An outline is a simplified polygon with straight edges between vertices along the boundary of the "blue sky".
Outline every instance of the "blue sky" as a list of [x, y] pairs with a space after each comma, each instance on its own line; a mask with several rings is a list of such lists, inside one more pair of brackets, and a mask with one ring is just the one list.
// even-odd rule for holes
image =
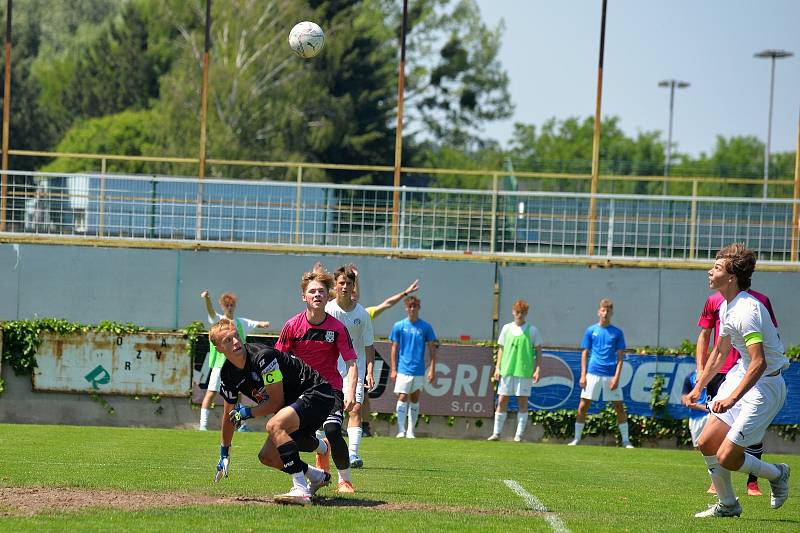
[[[770, 77], [770, 60], [753, 58], [753, 53], [769, 48], [792, 50], [796, 56], [776, 61], [771, 152], [796, 150], [800, 95], [800, 0], [608, 0], [603, 85], [602, 114], [620, 116], [622, 129], [632, 137], [639, 131], [661, 130], [667, 138], [669, 111], [669, 89], [657, 87], [660, 80], [674, 78], [691, 82], [691, 87], [675, 91], [673, 138], [679, 152], [694, 155], [714, 150], [717, 136], [752, 135], [766, 141]], [[594, 116], [602, 0], [477, 0], [484, 20], [492, 28], [503, 18], [506, 26], [500, 52], [501, 61], [510, 77], [510, 90], [516, 109], [512, 119], [488, 125], [485, 132], [505, 145], [513, 131], [513, 122], [540, 125], [550, 117]]]

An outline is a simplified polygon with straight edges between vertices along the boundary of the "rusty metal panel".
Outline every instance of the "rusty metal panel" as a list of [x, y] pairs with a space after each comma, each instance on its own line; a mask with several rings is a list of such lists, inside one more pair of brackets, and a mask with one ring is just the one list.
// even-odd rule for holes
[[37, 366], [33, 375], [33, 389], [40, 391], [93, 392], [101, 394], [189, 396], [191, 388], [191, 359], [187, 352], [187, 342], [181, 334], [149, 332], [118, 336], [109, 332], [92, 332], [76, 335], [58, 335], [45, 332], [40, 335], [41, 344], [36, 354]]

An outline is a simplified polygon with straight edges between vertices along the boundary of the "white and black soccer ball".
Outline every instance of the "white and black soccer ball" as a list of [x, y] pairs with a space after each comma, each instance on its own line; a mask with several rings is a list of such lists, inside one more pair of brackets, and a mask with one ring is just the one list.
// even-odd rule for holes
[[324, 35], [323, 31], [319, 25], [313, 22], [308, 21], [304, 21], [295, 25], [290, 32], [289, 37], [289, 45], [294, 52], [301, 57], [307, 59], [316, 56], [322, 49], [324, 45]]

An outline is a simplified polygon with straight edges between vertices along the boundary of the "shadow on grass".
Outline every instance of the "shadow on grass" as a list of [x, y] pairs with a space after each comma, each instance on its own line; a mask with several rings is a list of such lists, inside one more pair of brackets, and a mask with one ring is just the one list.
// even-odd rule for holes
[[338, 507], [365, 507], [365, 508], [382, 506], [387, 505], [387, 502], [382, 500], [373, 500], [362, 498], [341, 498], [335, 497], [331, 498], [323, 496], [318, 496], [313, 499], [315, 505]]

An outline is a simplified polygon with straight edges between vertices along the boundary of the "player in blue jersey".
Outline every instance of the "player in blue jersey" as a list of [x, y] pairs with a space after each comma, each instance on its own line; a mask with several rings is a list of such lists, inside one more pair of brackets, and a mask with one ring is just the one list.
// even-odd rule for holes
[[568, 445], [577, 445], [581, 439], [587, 413], [592, 401], [601, 399], [612, 402], [617, 413], [617, 421], [620, 430], [622, 445], [627, 448], [634, 448], [629, 439], [627, 416], [619, 383], [623, 361], [623, 351], [626, 346], [622, 330], [610, 324], [613, 313], [613, 302], [609, 299], [601, 299], [597, 313], [599, 322], [587, 328], [582, 339], [581, 375], [579, 383], [582, 390], [575, 426], [575, 438]]
[[[394, 392], [399, 395], [396, 409], [398, 426], [397, 438], [415, 438], [414, 431], [419, 412], [419, 400], [426, 376], [425, 351], [427, 346], [430, 358], [430, 364], [427, 374], [427, 381], [431, 382], [435, 377], [436, 356], [438, 341], [431, 325], [419, 318], [420, 300], [414, 296], [410, 296], [405, 299], [407, 318], [394, 324], [390, 337], [392, 342], [391, 355], [391, 379], [395, 380]], [[406, 427], [406, 418], [409, 419]]]

